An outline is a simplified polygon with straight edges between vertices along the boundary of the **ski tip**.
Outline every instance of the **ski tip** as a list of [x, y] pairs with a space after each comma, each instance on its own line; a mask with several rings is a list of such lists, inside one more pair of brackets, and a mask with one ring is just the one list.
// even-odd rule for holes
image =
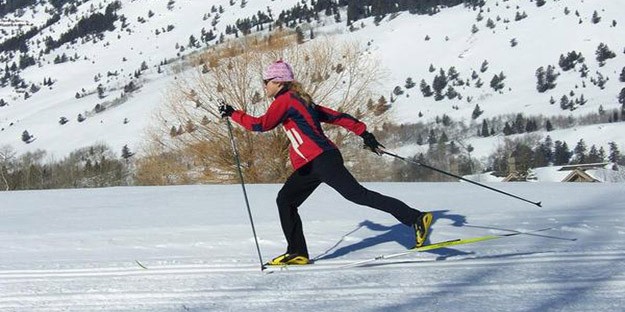
[[135, 263], [140, 267], [143, 269], [146, 269], [147, 271], [148, 268], [142, 264], [142, 263], [137, 260], [135, 260]]
[[537, 205], [537, 206], [542, 208], [542, 204], [540, 201], [534, 204]]

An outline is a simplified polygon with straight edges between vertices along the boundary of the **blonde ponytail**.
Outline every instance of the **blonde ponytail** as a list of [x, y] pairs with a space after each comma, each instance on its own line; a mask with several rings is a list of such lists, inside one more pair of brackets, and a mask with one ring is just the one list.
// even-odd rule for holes
[[288, 89], [296, 94], [305, 101], [306, 105], [310, 106], [314, 104], [314, 103], [311, 96], [305, 91], [304, 90], [303, 85], [299, 82], [293, 81], [288, 83]]

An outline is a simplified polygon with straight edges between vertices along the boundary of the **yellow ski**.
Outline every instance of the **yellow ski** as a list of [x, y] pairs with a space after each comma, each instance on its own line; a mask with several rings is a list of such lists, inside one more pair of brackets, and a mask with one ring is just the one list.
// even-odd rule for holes
[[453, 246], [473, 243], [490, 240], [514, 236], [518, 235], [527, 234], [549, 230], [553, 228], [553, 227], [546, 228], [525, 232], [515, 232], [507, 234], [487, 235], [469, 238], [463, 238], [445, 241], [424, 245], [420, 247], [415, 247], [405, 251], [393, 254], [382, 255], [369, 259], [355, 262], [342, 266], [343, 268], [359, 266], [369, 263], [381, 260], [399, 257], [411, 254], [415, 252], [420, 252]]
[[[334, 263], [321, 264], [322, 261], [318, 264], [303, 265], [289, 265], [265, 267], [265, 273], [270, 273], [293, 270], [332, 270], [362, 266], [377, 261], [395, 258], [405, 256], [417, 252], [423, 252], [436, 249], [485, 241], [502, 238], [545, 231], [553, 229], [553, 227], [546, 228], [524, 232], [518, 231], [507, 234], [495, 234], [466, 238], [462, 238], [439, 242], [424, 245], [420, 247], [415, 247], [398, 253], [381, 255], [373, 258], [338, 265]], [[431, 260], [423, 260], [426, 261], [433, 261]]]

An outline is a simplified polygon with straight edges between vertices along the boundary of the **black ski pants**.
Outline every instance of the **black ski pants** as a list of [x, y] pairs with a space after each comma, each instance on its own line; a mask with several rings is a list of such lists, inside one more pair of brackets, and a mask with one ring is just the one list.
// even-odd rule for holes
[[279, 192], [277, 198], [277, 203], [282, 228], [288, 244], [287, 253], [297, 253], [308, 257], [308, 251], [303, 231], [302, 222], [298, 212], [298, 208], [322, 182], [330, 186], [348, 200], [358, 204], [368, 206], [389, 213], [403, 224], [410, 226], [415, 222], [420, 212], [410, 207], [401, 201], [367, 189], [360, 184], [344, 166], [342, 157], [338, 149], [326, 151], [304, 166], [295, 171], [287, 180]]

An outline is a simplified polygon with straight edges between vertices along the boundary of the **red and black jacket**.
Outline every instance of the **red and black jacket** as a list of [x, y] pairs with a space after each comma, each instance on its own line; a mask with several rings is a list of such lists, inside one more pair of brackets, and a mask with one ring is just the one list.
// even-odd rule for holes
[[278, 94], [265, 113], [259, 117], [253, 117], [240, 110], [234, 111], [231, 118], [248, 130], [261, 132], [268, 131], [282, 124], [291, 143], [289, 153], [292, 165], [296, 170], [312, 160], [325, 151], [337, 148], [335, 144], [324, 134], [320, 122], [338, 125], [358, 135], [366, 131], [366, 125], [350, 115], [338, 112], [326, 107], [314, 104], [309, 105], [293, 91], [286, 91]]

